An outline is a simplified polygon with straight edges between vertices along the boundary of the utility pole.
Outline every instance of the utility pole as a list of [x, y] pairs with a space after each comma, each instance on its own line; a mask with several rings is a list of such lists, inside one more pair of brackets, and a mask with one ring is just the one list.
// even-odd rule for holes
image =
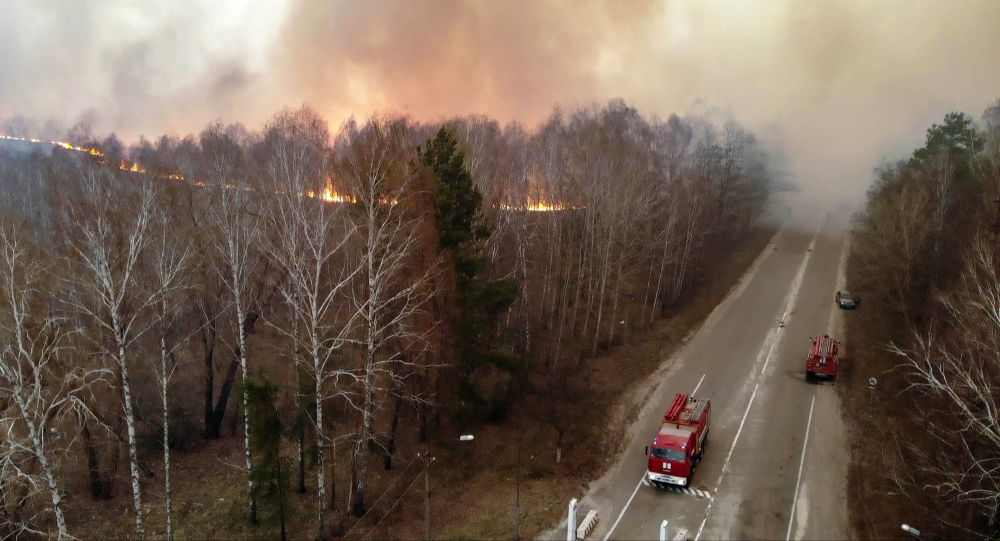
[[430, 454], [430, 443], [428, 440], [426, 451], [426, 455], [425, 459], [427, 463], [424, 470], [425, 492], [425, 541], [430, 541], [430, 498], [429, 469], [434, 459]]
[[516, 481], [516, 496], [515, 501], [514, 524], [514, 541], [520, 541], [519, 525], [520, 521], [520, 495], [519, 493], [520, 489], [521, 467], [521, 452], [518, 448], [517, 460]]
[[[435, 459], [431, 454], [431, 440], [426, 441], [426, 454], [425, 458], [426, 464], [424, 470], [425, 500], [425, 541], [430, 541], [430, 498], [431, 494], [429, 480], [429, 470]], [[458, 437], [457, 441], [462, 442], [473, 441], [476, 437], [471, 434], [465, 434]], [[450, 440], [433, 440], [436, 441], [454, 441], [454, 437]]]
[[994, 243], [997, 241], [998, 234], [1000, 234], [1000, 198], [994, 199], [994, 203], [997, 204], [997, 213], [995, 221], [992, 225]]

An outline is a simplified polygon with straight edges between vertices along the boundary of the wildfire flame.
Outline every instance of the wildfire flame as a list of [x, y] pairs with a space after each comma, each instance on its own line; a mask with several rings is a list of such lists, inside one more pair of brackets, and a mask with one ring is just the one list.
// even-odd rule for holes
[[316, 199], [317, 198], [327, 202], [334, 202], [338, 203], [349, 202], [354, 202], [352, 198], [340, 194], [328, 186], [328, 187], [324, 189], [322, 193], [318, 194], [314, 191], [310, 190], [305, 193], [307, 197]]
[[[319, 198], [327, 202], [335, 202], [339, 203], [350, 202], [354, 202], [353, 198], [340, 194], [332, 189], [332, 184], [328, 179], [326, 187]], [[312, 191], [308, 192], [308, 196], [312, 198], [317, 197]]]
[[[121, 161], [119, 166], [121, 170], [135, 172], [144, 173], [148, 172], [142, 168], [136, 163], [129, 164], [126, 160]], [[175, 176], [181, 179], [184, 179], [179, 175], [170, 175]]]
[[25, 138], [0, 134], [0, 139], [12, 140], [35, 143], [47, 143], [59, 146], [65, 149], [88, 153], [95, 156], [103, 156], [104, 154], [100, 151], [96, 149], [79, 147], [73, 145], [67, 142], [57, 141], [45, 141], [35, 138]]
[[570, 208], [562, 204], [556, 203], [549, 204], [548, 202], [540, 201], [533, 204], [529, 204], [526, 208], [527, 211], [536, 212], [545, 212], [563, 210]]
[[[357, 203], [357, 198], [354, 196], [342, 194], [336, 191], [333, 187], [332, 179], [328, 179], [325, 188], [322, 193], [318, 195], [312, 191], [305, 192], [309, 198], [318, 198], [330, 203]], [[390, 205], [395, 205], [399, 202], [394, 198], [382, 198], [380, 203]]]
[[535, 212], [552, 212], [559, 211], [580, 209], [581, 207], [545, 201], [541, 199], [533, 201], [529, 199], [525, 205], [517, 205], [503, 204], [500, 208], [504, 210], [509, 210]]
[[[525, 205], [519, 205], [501, 204], [500, 209], [534, 212], [550, 212], [579, 209], [580, 207], [551, 202], [542, 199], [534, 200], [529, 199]], [[86, 153], [94, 156], [103, 157], [104, 153], [96, 149], [76, 146], [70, 143], [61, 141], [45, 141], [33, 138], [31, 139], [0, 134], [0, 139], [12, 140], [35, 143], [48, 143], [69, 150]], [[332, 181], [328, 179], [324, 191], [319, 194], [313, 191], [308, 191], [305, 195], [311, 198], [317, 198], [330, 203], [336, 203], [357, 202], [356, 198], [349, 195], [341, 194], [333, 189]], [[122, 160], [119, 165], [120, 170], [147, 174], [147, 170], [134, 163]], [[177, 173], [158, 176], [175, 180], [186, 180], [184, 176]], [[207, 183], [201, 180], [194, 180], [193, 185], [206, 187]], [[399, 202], [395, 199], [387, 199], [382, 202], [393, 206]]]

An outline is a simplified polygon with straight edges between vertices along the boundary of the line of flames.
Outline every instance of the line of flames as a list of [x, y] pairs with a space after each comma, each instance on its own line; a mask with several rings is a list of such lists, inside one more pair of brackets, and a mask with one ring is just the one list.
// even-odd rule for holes
[[67, 142], [55, 141], [46, 141], [35, 138], [24, 138], [0, 134], [0, 139], [13, 140], [34, 143], [47, 143], [59, 146], [66, 149], [71, 150], [88, 153], [95, 156], [105, 156], [102, 152], [96, 149], [79, 147]]
[[516, 205], [504, 204], [500, 205], [501, 210], [517, 211], [540, 212], [550, 212], [581, 209], [583, 207], [569, 205], [558, 203], [550, 203], [543, 200], [533, 201], [529, 201], [526, 205]]
[[[504, 210], [511, 210], [535, 212], [549, 212], [578, 209], [582, 207], [553, 203], [549, 203], [543, 200], [533, 201], [529, 200], [526, 205], [517, 205], [501, 204], [500, 208]], [[103, 157], [104, 153], [96, 149], [76, 146], [68, 142], [56, 141], [46, 141], [34, 138], [25, 138], [0, 134], [0, 139], [13, 140], [34, 143], [46, 143], [58, 146], [68, 150], [86, 153], [94, 156]], [[332, 184], [328, 179], [327, 186], [322, 193], [318, 195], [313, 191], [306, 192], [306, 197], [317, 198], [333, 203], [357, 202], [356, 197], [349, 196], [340, 194], [332, 189]], [[147, 174], [149, 172], [137, 164], [122, 160], [119, 165], [120, 170]], [[181, 174], [168, 174], [158, 176], [175, 180], [186, 180]], [[197, 186], [206, 186], [205, 181], [196, 180], [192, 183]], [[398, 202], [394, 199], [384, 202], [394, 205]]]
[[347, 202], [356, 203], [356, 198], [342, 195], [332, 189], [328, 181], [328, 185], [320, 195], [318, 195], [313, 191], [307, 191], [305, 195], [311, 198], [319, 198], [327, 202], [332, 202], [343, 203]]

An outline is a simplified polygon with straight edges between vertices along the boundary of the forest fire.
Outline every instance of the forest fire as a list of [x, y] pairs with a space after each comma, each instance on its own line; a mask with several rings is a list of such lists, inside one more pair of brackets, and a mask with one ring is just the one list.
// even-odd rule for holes
[[[0, 134], [0, 139], [40, 144], [47, 143], [69, 150], [86, 153], [99, 157], [103, 157], [104, 153], [94, 148], [80, 147], [64, 141], [50, 141], [33, 138], [26, 138]], [[353, 201], [349, 198], [341, 195], [332, 189], [330, 181], [319, 198], [329, 202], [346, 202]], [[122, 159], [118, 165], [120, 170], [138, 173], [147, 174], [148, 170], [142, 167], [136, 162], [131, 162]], [[177, 173], [155, 175], [159, 177], [184, 181], [186, 177]], [[200, 186], [208, 186], [204, 181], [196, 180], [193, 185]], [[305, 194], [311, 198], [318, 198], [314, 192], [310, 191]]]
[[0, 139], [36, 143], [47, 143], [61, 147], [65, 149], [88, 153], [95, 156], [103, 156], [104, 154], [100, 151], [96, 149], [79, 147], [67, 142], [57, 141], [46, 141], [35, 138], [25, 138], [0, 134]]
[[104, 154], [100, 151], [96, 149], [90, 148], [86, 148], [78, 147], [66, 142], [56, 141], [52, 143], [57, 145], [66, 149], [89, 153], [90, 154], [96, 156], [103, 156]]
[[532, 212], [552, 212], [568, 210], [576, 210], [584, 207], [568, 205], [560, 203], [551, 203], [544, 200], [539, 200], [533, 201], [529, 199], [526, 205], [514, 205], [504, 204], [499, 207], [504, 210], [512, 210]]
[[[442, 128], [417, 151], [411, 144], [431, 131], [429, 125], [381, 116], [321, 140], [323, 120], [309, 109], [278, 112], [262, 132], [214, 121], [197, 135], [165, 135], [132, 143], [86, 135], [51, 135], [108, 151], [100, 155], [68, 144], [0, 140], [7, 208], [19, 214], [40, 204], [44, 219], [16, 219], [0, 229], [28, 247], [26, 264], [53, 268], [45, 273], [15, 272], [41, 284], [55, 277], [64, 288], [25, 287], [34, 321], [46, 322], [55, 309], [68, 325], [30, 325], [28, 330], [66, 350], [42, 384], [22, 388], [58, 400], [71, 391], [127, 429], [128, 439], [105, 430], [85, 434], [99, 451], [101, 480], [128, 462], [132, 495], [122, 486], [116, 501], [132, 500], [131, 511], [103, 515], [104, 501], [83, 502], [91, 469], [82, 461], [69, 471], [41, 466], [37, 455], [25, 458], [54, 498], [32, 497], [29, 511], [50, 521], [64, 485], [81, 489], [68, 520], [83, 538], [120, 537], [133, 518], [142, 533], [143, 489], [159, 504], [159, 483], [143, 484], [140, 457], [156, 455], [143, 442], [165, 440], [162, 467], [168, 471], [170, 443], [156, 427], [181, 426], [192, 439], [192, 452], [179, 455], [178, 494], [227, 483], [226, 500], [246, 502], [255, 465], [247, 457], [252, 423], [266, 422], [228, 390], [256, 370], [281, 372], [277, 393], [296, 392], [300, 367], [312, 376], [307, 402], [316, 420], [332, 414], [328, 424], [310, 423], [311, 439], [330, 441], [346, 436], [366, 442], [382, 428], [376, 400], [362, 408], [323, 408], [323, 403], [376, 391], [400, 408], [399, 441], [417, 441], [421, 411], [402, 411], [409, 397], [429, 394], [437, 383], [408, 378], [441, 359], [483, 354], [501, 363], [473, 378], [445, 369], [441, 383], [461, 392], [467, 382], [478, 405], [470, 415], [490, 417], [494, 401], [506, 399], [507, 367], [574, 365], [653, 327], [666, 308], [674, 309], [700, 277], [699, 271], [727, 248], [766, 203], [764, 180], [743, 175], [726, 197], [747, 205], [723, 205], [717, 192], [723, 152], [702, 169], [695, 152], [663, 153], [668, 128], [622, 112], [618, 102], [573, 113], [574, 123], [550, 132], [546, 141], [519, 130], [496, 132], [491, 121]], [[312, 471], [317, 488], [333, 477], [357, 477], [351, 501], [364, 501], [361, 461], [382, 457], [364, 445], [343, 445], [329, 460], [300, 458], [299, 472]], [[219, 537], [247, 530], [228, 504], [179, 521], [178, 535]], [[77, 418], [49, 420], [46, 406], [29, 411], [1, 410], [39, 420], [36, 440], [16, 432], [17, 445], [56, 457], [73, 450], [73, 435], [32, 448], [53, 427], [75, 429]], [[126, 362], [127, 334], [103, 331], [116, 320], [139, 318], [157, 336], [130, 343], [132, 352], [159, 347], [159, 363]], [[226, 449], [243, 448], [244, 463], [208, 480], [194, 464], [214, 463], [219, 448], [205, 439], [232, 438]], [[764, 171], [765, 154], [747, 137], [732, 137], [733, 171]], [[329, 497], [311, 497], [316, 519], [294, 531], [295, 536], [330, 536], [321, 519], [330, 513]], [[206, 404], [203, 428], [197, 415], [172, 425], [169, 416], [182, 404]], [[154, 404], [155, 424], [137, 418], [125, 395]], [[458, 329], [445, 322], [471, 306], [475, 329]], [[652, 184], [668, 177], [671, 169], [694, 172], [687, 183]], [[211, 349], [210, 366], [171, 360], [171, 350], [196, 360]], [[281, 399], [263, 410], [292, 418], [294, 406]], [[534, 432], [569, 420], [523, 419]], [[170, 317], [178, 329], [203, 329], [192, 338], [158, 325]], [[39, 355], [22, 355], [17, 368], [28, 375]], [[93, 356], [86, 342], [109, 344], [109, 355]], [[511, 343], [481, 344], [476, 336], [510, 336]], [[677, 118], [681, 131], [711, 125]], [[246, 292], [276, 291], [268, 305]], [[452, 277], [483, 277], [471, 290]], [[247, 341], [256, 321], [272, 329]], [[47, 339], [59, 332], [81, 333], [81, 339]], [[371, 488], [394, 482], [390, 477], [372, 476]], [[80, 367], [101, 375], [92, 381], [78, 377]], [[184, 385], [167, 384], [175, 365]], [[572, 403], [577, 396], [556, 395], [553, 404]], [[5, 133], [35, 136], [16, 124]], [[336, 510], [343, 517], [356, 514], [354, 505]], [[603, 167], [626, 157], [628, 168]], [[242, 429], [223, 429], [242, 415]], [[298, 369], [287, 362], [300, 350]], [[582, 167], [581, 156], [602, 167]], [[726, 211], [718, 220], [706, 208]], [[474, 460], [489, 461], [489, 448]]]
[[[504, 204], [499, 207], [504, 210], [512, 210], [532, 212], [553, 212], [583, 208], [559, 203], [551, 203], [543, 199], [533, 200], [529, 199], [526, 205], [514, 205]], [[86, 153], [99, 157], [103, 157], [104, 153], [94, 148], [80, 147], [67, 142], [59, 141], [48, 141], [32, 138], [31, 139], [0, 134], [0, 139], [10, 140], [34, 143], [48, 143], [69, 150]], [[325, 188], [321, 194], [311, 191], [304, 193], [308, 197], [333, 203], [357, 202], [356, 198], [341, 194], [333, 189], [332, 181], [328, 180]], [[121, 160], [118, 168], [123, 171], [146, 174], [148, 170], [142, 167], [138, 163]], [[175, 173], [157, 176], [174, 180], [186, 180], [183, 175]], [[193, 185], [204, 186], [208, 185], [203, 181], [195, 180]], [[382, 202], [392, 205], [399, 202], [394, 199]]]
[[308, 198], [320, 199], [326, 202], [337, 203], [352, 202], [356, 202], [356, 199], [346, 195], [342, 195], [333, 188], [333, 183], [331, 179], [327, 179], [325, 188], [319, 195], [315, 191], [309, 190], [305, 194]]
[[[336, 202], [340, 203], [347, 202], [354, 202], [352, 198], [342, 195], [332, 189], [329, 182], [327, 186], [319, 197], [319, 198], [327, 202]], [[316, 198], [317, 196], [312, 190], [306, 193], [311, 198]]]
[[545, 212], [566, 210], [570, 209], [574, 209], [578, 207], [569, 206], [557, 203], [550, 204], [543, 201], [539, 201], [529, 205], [524, 209], [530, 212]]
[[[129, 171], [133, 172], [146, 173], [147, 171], [143, 168], [139, 167], [138, 163], [134, 163], [130, 164], [127, 161], [123, 160], [120, 163], [119, 168], [124, 171]], [[180, 175], [177, 175], [178, 178], [183, 179]]]
[[[355, 196], [347, 195], [342, 194], [334, 189], [332, 179], [328, 179], [325, 188], [322, 193], [318, 195], [313, 191], [308, 191], [304, 194], [308, 197], [321, 199], [326, 202], [335, 203], [357, 203], [359, 199]], [[395, 198], [379, 197], [380, 204], [391, 205], [396, 205], [399, 201]]]

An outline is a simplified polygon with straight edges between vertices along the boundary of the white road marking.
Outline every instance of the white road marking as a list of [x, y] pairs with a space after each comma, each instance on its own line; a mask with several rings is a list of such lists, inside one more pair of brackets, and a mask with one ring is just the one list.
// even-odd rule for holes
[[796, 506], [799, 490], [807, 445], [815, 401], [815, 393], [812, 398], [810, 409], [802, 450], [795, 491], [794, 493], [790, 516], [788, 524], [788, 529], [786, 533], [786, 541], [789, 541], [793, 522], [794, 521]]
[[710, 492], [697, 489], [686, 488], [680, 486], [670, 485], [665, 489], [676, 494], [682, 494], [698, 498], [707, 499], [712, 500], [713, 496]]
[[632, 494], [621, 511], [618, 517], [604, 537], [602, 541], [607, 541], [610, 537], [634, 498], [638, 490], [642, 485], [645, 478], [646, 480], [645, 471], [642, 478], [636, 486]]
[[[715, 488], [717, 492], [728, 469], [728, 465], [737, 444], [752, 405], [758, 392], [761, 380], [765, 371], [784, 325], [780, 324], [774, 328], [765, 344], [770, 343], [770, 347], [751, 396], [724, 464]], [[819, 233], [826, 219], [824, 218], [819, 223], [790, 288], [788, 299], [781, 320], [782, 324], [786, 316], [792, 310], [804, 277], [805, 271]], [[699, 540], [712, 507], [713, 499], [709, 504], [694, 540]]]
[[703, 374], [700, 379], [698, 383], [694, 389], [691, 394], [692, 396], [696, 394], [702, 383], [705, 378], [705, 374]]

